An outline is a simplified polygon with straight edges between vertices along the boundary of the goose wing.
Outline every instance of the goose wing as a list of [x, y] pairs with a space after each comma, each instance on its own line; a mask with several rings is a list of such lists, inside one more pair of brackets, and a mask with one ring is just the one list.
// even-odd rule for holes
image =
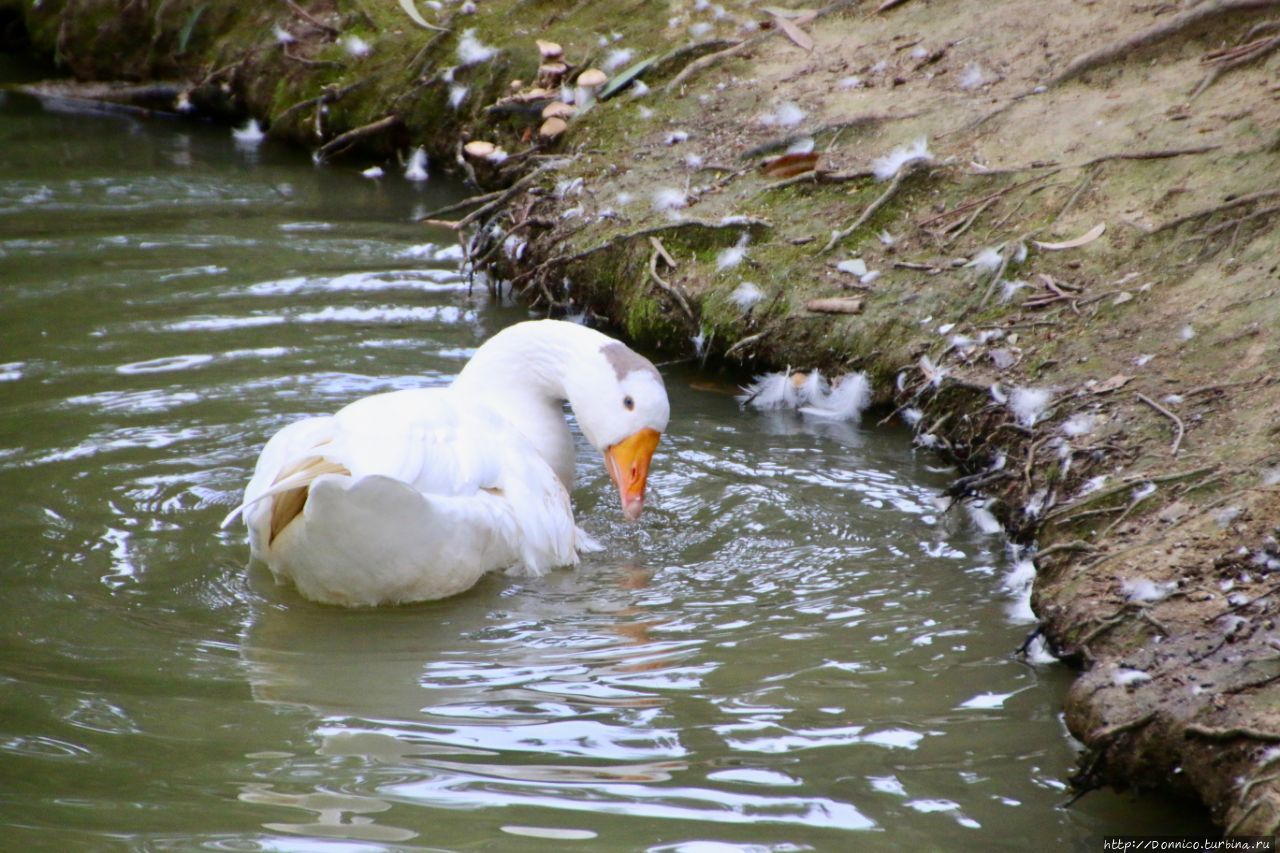
[[444, 597], [468, 588], [486, 571], [518, 565], [533, 574], [576, 562], [576, 532], [568, 495], [554, 472], [517, 429], [485, 407], [471, 404], [449, 389], [426, 389], [377, 395], [357, 401], [332, 416], [307, 419], [284, 428], [266, 444], [242, 503], [226, 521], [243, 512], [254, 556], [267, 563], [278, 578], [291, 578], [308, 598], [344, 604], [374, 604]]

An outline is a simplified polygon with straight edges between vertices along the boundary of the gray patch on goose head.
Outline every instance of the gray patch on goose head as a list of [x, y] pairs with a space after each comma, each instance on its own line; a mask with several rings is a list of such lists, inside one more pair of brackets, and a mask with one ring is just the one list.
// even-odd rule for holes
[[650, 373], [662, 385], [661, 375], [650, 361], [619, 342], [612, 342], [602, 346], [600, 351], [610, 363], [619, 381], [621, 381], [632, 372], [641, 371]]

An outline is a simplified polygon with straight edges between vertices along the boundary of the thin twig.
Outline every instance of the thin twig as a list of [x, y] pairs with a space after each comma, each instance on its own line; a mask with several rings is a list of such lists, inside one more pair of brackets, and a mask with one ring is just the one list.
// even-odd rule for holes
[[852, 234], [865, 223], [896, 193], [906, 177], [916, 171], [923, 164], [917, 162], [904, 164], [899, 170], [886, 190], [866, 208], [860, 216], [848, 227], [833, 232], [828, 242], [819, 252], [823, 254], [831, 251], [843, 240]]
[[505, 189], [479, 195], [471, 196], [460, 201], [429, 212], [420, 217], [417, 221], [421, 222], [431, 219], [437, 219], [441, 216], [480, 204], [483, 204], [505, 194]]
[[744, 349], [753, 344], [759, 341], [765, 337], [766, 332], [760, 332], [741, 339], [726, 349], [723, 355], [726, 358], [740, 349]]
[[1137, 398], [1150, 407], [1169, 418], [1173, 421], [1176, 427], [1176, 433], [1170, 451], [1171, 455], [1176, 455], [1178, 451], [1185, 432], [1185, 426], [1183, 422], [1177, 415], [1145, 395], [1141, 393], [1137, 393]]
[[338, 29], [319, 20], [297, 4], [294, 0], [284, 0], [285, 3], [292, 12], [299, 17], [330, 35], [335, 37], [341, 33]]
[[1038, 551], [1033, 556], [1037, 561], [1055, 553], [1068, 552], [1095, 552], [1100, 550], [1098, 546], [1079, 540], [1074, 540], [1070, 542], [1056, 544]]
[[1280, 189], [1269, 189], [1238, 196], [1221, 204], [1177, 217], [1154, 228], [1149, 234], [1155, 234], [1178, 227], [1183, 224], [1229, 210], [1250, 204], [1256, 201], [1280, 196]]
[[546, 171], [558, 168], [559, 163], [554, 161], [545, 164], [533, 170], [515, 182], [492, 199], [459, 220], [456, 227], [460, 229], [468, 227], [486, 214], [500, 207], [520, 193], [528, 186], [536, 181]]

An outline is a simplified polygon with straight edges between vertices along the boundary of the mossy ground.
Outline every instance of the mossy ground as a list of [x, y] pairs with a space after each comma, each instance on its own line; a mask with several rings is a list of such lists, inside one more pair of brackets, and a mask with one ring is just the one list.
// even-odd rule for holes
[[[314, 22], [277, 5], [207, 4], [189, 0], [120, 4], [101, 0], [0, 0], [0, 11], [23, 13], [32, 43], [83, 78], [181, 78], [206, 102], [271, 121], [275, 135], [310, 145], [394, 113], [400, 124], [361, 141], [380, 157], [420, 144], [447, 163], [463, 137], [492, 139], [517, 156], [481, 179], [504, 185], [549, 153], [565, 158], [539, 185], [489, 218], [485, 234], [496, 272], [554, 311], [592, 311], [647, 347], [687, 356], [700, 335], [712, 365], [868, 370], [881, 402], [918, 408], [930, 440], [982, 479], [1016, 537], [1040, 544], [1035, 602], [1047, 637], [1084, 670], [1068, 700], [1067, 723], [1089, 749], [1080, 780], [1194, 791], [1229, 831], [1271, 835], [1280, 821], [1271, 743], [1280, 739], [1277, 585], [1267, 563], [1277, 551], [1280, 390], [1275, 332], [1280, 314], [1280, 93], [1275, 52], [1228, 70], [1201, 95], [1190, 97], [1221, 53], [1276, 32], [1265, 6], [1207, 17], [1060, 85], [1045, 85], [1075, 57], [1192, 12], [1231, 4], [1056, 4], [1050, 16], [1036, 0], [907, 2], [880, 15], [875, 2], [842, 3], [802, 26], [816, 44], [808, 51], [778, 33], [701, 71], [672, 92], [663, 88], [697, 52], [677, 53], [647, 76], [648, 96], [620, 95], [576, 119], [554, 152], [536, 145], [534, 117], [491, 116], [483, 108], [537, 69], [536, 37], [559, 41], [578, 67], [603, 63], [614, 49], [657, 57], [699, 40], [755, 38], [742, 24], [774, 24], [765, 10], [741, 3], [483, 0], [472, 15], [456, 2], [423, 14], [453, 30], [442, 34], [417, 28], [396, 4], [330, 0], [303, 3]], [[884, 194], [887, 186], [864, 173], [875, 158], [924, 136], [934, 157], [831, 253], [822, 246]], [[785, 184], [762, 171], [760, 151], [811, 136], [828, 179]], [[1035, 423], [1020, 422], [988, 389], [1049, 389], [1054, 403]], [[1005, 278], [1027, 282], [1008, 299], [989, 273], [964, 265], [990, 247], [1003, 247]], [[857, 296], [865, 301], [861, 315], [815, 315], [804, 307], [812, 297]], [[496, 50], [493, 60], [453, 69], [464, 30]], [[881, 276], [865, 285], [834, 265], [856, 255]], [[719, 254], [750, 230], [743, 262], [723, 269]], [[1084, 234], [1101, 222], [1105, 234], [1073, 249], [1037, 248]], [[657, 268], [668, 290], [651, 277], [655, 236], [677, 263]], [[749, 310], [730, 297], [747, 280], [764, 294]], [[1135, 582], [1172, 585], [1159, 600], [1135, 600]], [[683, 221], [719, 222], [747, 216], [768, 226], [690, 227]], [[527, 242], [518, 262], [497, 248], [509, 233]], [[1089, 415], [1091, 430], [1069, 436], [1061, 430], [1071, 415]], [[924, 380], [922, 356], [948, 371], [939, 385]], [[1145, 670], [1149, 680], [1117, 684], [1116, 667]], [[687, 206], [662, 211], [653, 197], [663, 187]], [[356, 58], [340, 45], [354, 34], [372, 51]], [[1106, 475], [1102, 493], [1082, 494], [1087, 478]], [[296, 36], [286, 52], [273, 35], [278, 25]], [[325, 90], [344, 92], [317, 117]]]

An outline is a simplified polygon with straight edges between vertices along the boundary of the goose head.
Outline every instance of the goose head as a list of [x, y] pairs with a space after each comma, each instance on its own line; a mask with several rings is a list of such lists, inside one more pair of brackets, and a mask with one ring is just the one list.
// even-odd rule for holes
[[653, 454], [669, 421], [670, 406], [661, 376], [651, 362], [619, 342], [608, 339], [595, 350], [597, 356], [571, 374], [568, 391], [569, 400], [584, 436], [603, 455], [606, 467], [618, 491], [624, 516], [631, 521], [637, 519], [643, 510], [648, 471]]

